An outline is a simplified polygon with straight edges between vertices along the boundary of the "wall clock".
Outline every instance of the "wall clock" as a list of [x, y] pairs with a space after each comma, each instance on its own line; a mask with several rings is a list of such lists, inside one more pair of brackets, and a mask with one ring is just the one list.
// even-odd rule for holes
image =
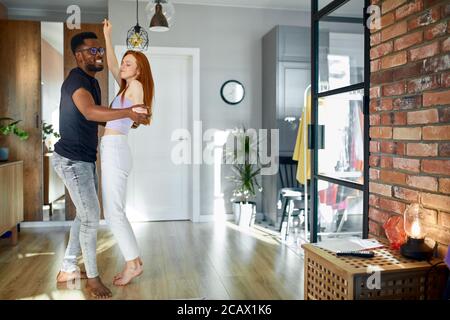
[[220, 91], [222, 99], [228, 104], [233, 105], [239, 104], [244, 98], [245, 94], [245, 90], [244, 87], [239, 81], [235, 80], [230, 80], [225, 82], [222, 86]]

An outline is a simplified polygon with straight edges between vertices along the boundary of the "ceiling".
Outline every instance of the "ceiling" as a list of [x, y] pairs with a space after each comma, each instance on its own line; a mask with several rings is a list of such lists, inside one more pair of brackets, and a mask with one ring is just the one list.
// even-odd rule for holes
[[[66, 13], [67, 7], [74, 4], [80, 6], [81, 10], [90, 15], [106, 16], [108, 11], [108, 0], [57, 0], [59, 1], [49, 0], [0, 0], [8, 9], [9, 13], [14, 16], [34, 16], [56, 14]], [[305, 11], [310, 11], [310, 0], [172, 0], [172, 3], [179, 4], [240, 7], [253, 8], [275, 9]], [[350, 16], [361, 16], [361, 0], [352, 0], [339, 9], [340, 13]], [[319, 0], [319, 8], [322, 8], [329, 3], [333, 0]], [[138, 0], [142, 3], [148, 2], [150, 0]], [[135, 0], [122, 0], [124, 1], [135, 2]], [[120, 1], [118, 0], [109, 0], [110, 1]]]
[[60, 0], [56, 1], [52, 0], [0, 0], [8, 9], [13, 8], [18, 8], [50, 10], [57, 10], [62, 8], [66, 8], [70, 5], [76, 4], [83, 8], [90, 9], [97, 11], [107, 11], [108, 0]]
[[[203, 5], [226, 6], [240, 7], [261, 8], [280, 9], [297, 10], [308, 11], [310, 7], [310, 0], [173, 0], [172, 3]], [[64, 9], [73, 4], [79, 5], [83, 9], [87, 9], [95, 11], [100, 11], [107, 12], [108, 0], [61, 0], [57, 1], [51, 0], [0, 0], [8, 9], [12, 8], [41, 9], [53, 10]], [[127, 1], [134, 2], [134, 0], [124, 0]], [[148, 0], [145, 1], [139, 0], [141, 2], [148, 2]]]
[[[172, 3], [208, 5], [221, 6], [241, 7], [260, 8], [283, 9], [301, 10], [305, 11], [309, 10], [310, 0], [173, 0]], [[61, 0], [57, 1], [51, 0], [0, 0], [7, 8], [21, 8], [50, 9], [67, 8], [69, 5], [76, 4], [83, 8], [98, 11], [107, 11], [108, 5], [108, 0]], [[126, 1], [130, 1], [134, 2], [134, 0], [124, 0]], [[140, 2], [148, 2], [144, 1], [140, 0]]]
[[309, 11], [310, 7], [310, 0], [174, 0], [173, 3], [187, 4], [208, 5], [222, 6], [243, 7], [256, 8], [279, 9], [294, 10]]

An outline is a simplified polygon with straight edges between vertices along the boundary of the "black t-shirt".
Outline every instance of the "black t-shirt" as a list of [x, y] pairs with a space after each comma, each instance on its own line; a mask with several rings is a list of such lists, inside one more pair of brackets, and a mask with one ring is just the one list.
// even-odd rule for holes
[[61, 138], [55, 145], [55, 152], [62, 156], [73, 160], [91, 162], [95, 162], [96, 158], [98, 142], [98, 123], [96, 122], [87, 120], [74, 104], [72, 97], [73, 93], [79, 88], [83, 88], [90, 92], [97, 106], [101, 104], [101, 94], [99, 85], [97, 80], [89, 75], [79, 68], [75, 68], [70, 71], [69, 75], [65, 80], [62, 86], [61, 91], [59, 127]]

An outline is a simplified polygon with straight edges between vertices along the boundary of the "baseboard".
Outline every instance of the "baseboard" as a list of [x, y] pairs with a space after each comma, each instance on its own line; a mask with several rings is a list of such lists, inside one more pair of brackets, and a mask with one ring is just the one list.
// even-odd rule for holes
[[[33, 221], [31, 222], [24, 222], [20, 223], [21, 228], [33, 228], [54, 227], [70, 227], [72, 222], [73, 221]], [[209, 215], [200, 215], [199, 218], [198, 223], [208, 222], [223, 221], [223, 217], [218, 217], [213, 214]], [[234, 220], [233, 214], [226, 214], [225, 218], [227, 222]], [[100, 220], [100, 225], [102, 226], [106, 225], [106, 220]], [[261, 213], [256, 213], [258, 219], [264, 215]]]
[[[70, 227], [72, 223], [72, 221], [33, 221], [31, 222], [21, 222], [20, 225], [21, 228], [38, 228], [57, 227]], [[100, 225], [102, 226], [106, 226], [106, 221], [104, 220], [100, 220]]]
[[[209, 215], [200, 215], [199, 221], [197, 222], [205, 222], [222, 221], [222, 218], [217, 217], [213, 214]], [[229, 221], [234, 220], [234, 216], [233, 213], [229, 213], [227, 214], [226, 215], [226, 220]], [[264, 214], [260, 212], [257, 212], [256, 215], [256, 220], [264, 218]]]
[[[209, 215], [200, 215], [198, 221], [196, 222], [208, 222], [223, 221], [224, 218], [222, 217], [218, 217], [213, 214]], [[225, 216], [225, 220], [227, 221], [234, 220], [234, 218], [233, 214], [226, 214]]]

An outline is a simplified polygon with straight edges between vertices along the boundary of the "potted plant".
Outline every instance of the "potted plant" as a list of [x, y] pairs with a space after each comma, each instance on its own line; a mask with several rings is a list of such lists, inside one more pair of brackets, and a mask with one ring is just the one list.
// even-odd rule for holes
[[245, 128], [234, 130], [231, 135], [233, 139], [237, 139], [237, 145], [228, 155], [231, 159], [233, 175], [227, 178], [235, 183], [235, 187], [231, 200], [233, 203], [233, 211], [235, 223], [243, 227], [249, 227], [254, 223], [256, 212], [256, 203], [250, 200], [255, 199], [257, 190], [261, 193], [262, 189], [258, 181], [258, 179], [261, 169], [258, 162], [258, 157], [252, 156], [257, 154], [257, 143], [253, 141]]
[[[28, 139], [29, 135], [27, 132], [19, 128], [17, 125], [21, 120], [15, 120], [11, 118], [6, 117], [4, 118], [0, 118], [0, 133], [5, 136], [11, 134], [18, 136], [20, 140], [24, 140]], [[0, 161], [7, 161], [9, 156], [9, 148], [0, 146]]]
[[49, 124], [45, 122], [43, 122], [42, 126], [43, 136], [42, 134], [42, 139], [44, 144], [44, 148], [45, 152], [49, 151], [53, 151], [55, 140], [53, 139], [57, 139], [61, 137], [60, 136], [54, 129], [52, 124]]

